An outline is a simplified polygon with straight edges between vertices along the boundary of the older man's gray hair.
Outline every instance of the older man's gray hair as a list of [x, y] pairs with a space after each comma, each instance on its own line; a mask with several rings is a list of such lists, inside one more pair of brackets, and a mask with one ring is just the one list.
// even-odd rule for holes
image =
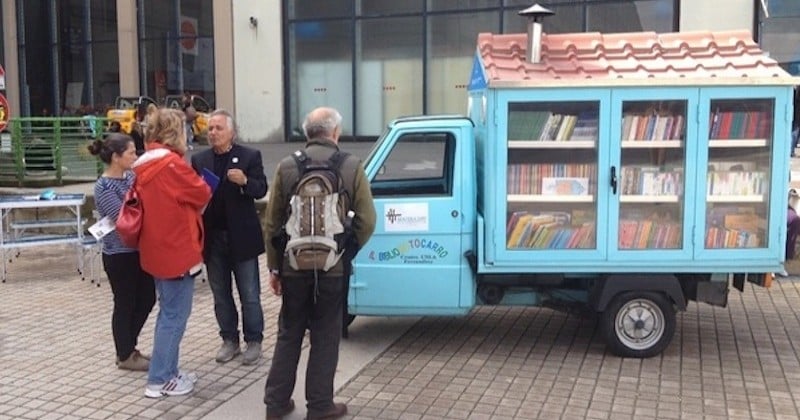
[[342, 116], [338, 111], [332, 108], [321, 108], [310, 112], [306, 117], [302, 127], [305, 135], [308, 140], [322, 136], [329, 137], [333, 136], [335, 129], [341, 125], [342, 121]]
[[217, 109], [209, 114], [209, 119], [216, 116], [221, 116], [225, 117], [227, 122], [227, 126], [233, 130], [235, 136], [238, 135], [238, 127], [236, 123], [234, 118], [230, 112], [224, 109]]

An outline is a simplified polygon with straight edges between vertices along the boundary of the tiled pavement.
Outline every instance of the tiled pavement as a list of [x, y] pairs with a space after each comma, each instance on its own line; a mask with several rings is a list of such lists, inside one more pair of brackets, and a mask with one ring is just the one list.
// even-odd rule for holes
[[[337, 401], [347, 402], [351, 418], [360, 419], [577, 419], [582, 418], [605, 419], [800, 419], [800, 281], [800, 276], [776, 282], [770, 290], [748, 286], [744, 293], [731, 291], [728, 309], [690, 303], [687, 312], [679, 313], [675, 339], [661, 356], [645, 360], [616, 358], [606, 352], [594, 320], [537, 308], [482, 307], [463, 318], [424, 317], [337, 391]], [[219, 407], [232, 403], [245, 408], [239, 419], [263, 419], [260, 391], [271, 357], [279, 300], [263, 289], [266, 322], [263, 363], [249, 368], [235, 362], [220, 366], [212, 360], [218, 345], [211, 295], [206, 283], [197, 282], [193, 310], [181, 351], [182, 367], [197, 372], [201, 376], [193, 394], [154, 401], [143, 397], [144, 374], [116, 370], [110, 331], [111, 292], [106, 282], [99, 289], [81, 279], [74, 269], [74, 253], [66, 248], [52, 247], [25, 251], [9, 265], [8, 283], [0, 284], [0, 419], [201, 419]], [[267, 170], [296, 145], [260, 145]], [[139, 349], [150, 351], [156, 308], [142, 333]], [[793, 180], [800, 179], [800, 159], [792, 159]], [[300, 419], [304, 410], [299, 409], [289, 418]], [[364, 145], [349, 146], [364, 154]], [[359, 341], [359, 334], [351, 334], [351, 341]]]
[[[70, 248], [54, 246], [34, 250], [26, 249], [10, 264], [8, 281], [0, 287], [0, 419], [123, 419], [132, 418], [173, 419], [198, 419], [265, 375], [267, 363], [249, 367], [236, 362], [220, 365], [212, 360], [219, 344], [210, 291], [206, 283], [196, 282], [194, 305], [181, 349], [181, 368], [196, 372], [201, 378], [192, 395], [155, 400], [143, 398], [145, 373], [118, 370], [115, 366], [110, 317], [113, 296], [106, 280], [100, 287], [94, 287], [88, 280], [82, 281], [75, 269], [75, 254]], [[271, 294], [264, 293], [265, 321], [269, 327], [265, 332], [265, 347], [270, 350], [274, 341], [278, 302]], [[146, 353], [150, 352], [157, 308], [155, 308], [141, 335], [138, 348]]]
[[[800, 281], [792, 278], [779, 281], [769, 290], [749, 286], [744, 293], [732, 292], [728, 309], [692, 304], [680, 315], [674, 343], [660, 356], [645, 360], [616, 358], [606, 352], [594, 320], [537, 308], [482, 307], [461, 318], [425, 317], [337, 391], [337, 400], [347, 402], [352, 419], [428, 419], [451, 418], [489, 419], [584, 418], [612, 419], [727, 418], [800, 418], [800, 329]], [[25, 251], [11, 263], [8, 282], [0, 285], [0, 419], [199, 419], [227, 401], [238, 397], [245, 388], [262, 384], [274, 340], [278, 300], [264, 291], [266, 319], [265, 362], [250, 368], [235, 362], [220, 366], [212, 360], [218, 343], [210, 293], [206, 284], [197, 282], [194, 306], [181, 351], [182, 367], [199, 373], [200, 380], [190, 396], [152, 400], [143, 398], [144, 374], [116, 370], [110, 334], [111, 293], [106, 282], [97, 289], [74, 272], [74, 254], [66, 248], [54, 247]], [[139, 348], [149, 351], [155, 312], [144, 329]], [[264, 418], [261, 409], [243, 418]]]

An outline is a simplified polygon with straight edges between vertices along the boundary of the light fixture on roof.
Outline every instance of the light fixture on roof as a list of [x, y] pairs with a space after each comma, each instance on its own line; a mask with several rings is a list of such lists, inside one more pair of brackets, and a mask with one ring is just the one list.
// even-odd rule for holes
[[528, 18], [527, 33], [527, 61], [534, 64], [540, 62], [541, 58], [542, 25], [542, 21], [544, 17], [550, 16], [555, 14], [554, 12], [541, 6], [538, 3], [526, 9], [518, 12], [519, 15]]

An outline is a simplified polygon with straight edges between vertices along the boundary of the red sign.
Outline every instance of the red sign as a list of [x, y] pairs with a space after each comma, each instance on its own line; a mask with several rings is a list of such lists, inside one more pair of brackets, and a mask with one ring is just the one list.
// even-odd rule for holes
[[0, 94], [0, 132], [6, 129], [7, 124], [10, 117], [10, 109], [7, 101], [4, 95]]

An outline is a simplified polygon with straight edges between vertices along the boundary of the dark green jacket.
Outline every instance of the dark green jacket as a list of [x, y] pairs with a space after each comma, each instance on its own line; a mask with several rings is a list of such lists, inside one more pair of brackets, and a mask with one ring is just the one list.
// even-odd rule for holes
[[[292, 193], [292, 186], [298, 181], [299, 175], [296, 162], [291, 155], [281, 160], [276, 170], [273, 181], [273, 185], [269, 192], [265, 224], [265, 244], [267, 252], [267, 263], [270, 270], [276, 269], [283, 270], [284, 267], [279, 267], [280, 256], [270, 240], [280, 233], [288, 218], [288, 203]], [[376, 222], [376, 213], [370, 188], [362, 163], [356, 156], [351, 155], [341, 164], [340, 173], [344, 186], [351, 198], [351, 208], [355, 213], [353, 229], [360, 248], [365, 244], [374, 231]], [[305, 150], [310, 159], [318, 161], [325, 161], [339, 148], [333, 141], [328, 139], [312, 139], [307, 142]]]

